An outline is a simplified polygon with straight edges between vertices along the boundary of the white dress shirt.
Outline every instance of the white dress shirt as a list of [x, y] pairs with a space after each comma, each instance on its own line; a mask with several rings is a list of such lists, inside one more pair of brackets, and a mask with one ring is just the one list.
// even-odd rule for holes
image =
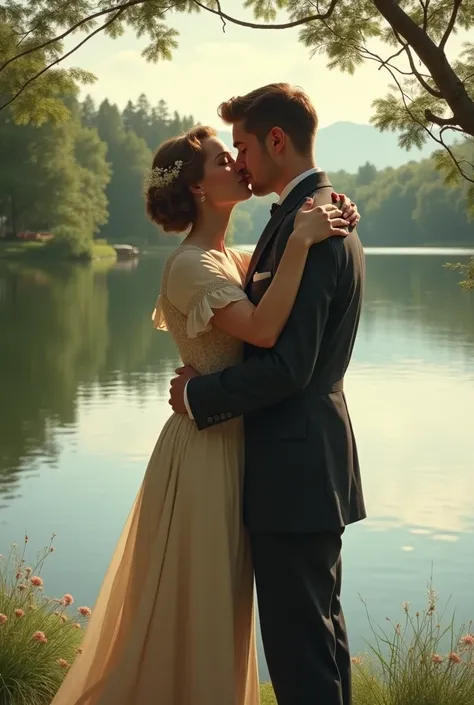
[[[321, 171], [321, 169], [317, 167], [313, 167], [300, 174], [288, 183], [282, 191], [278, 200], [278, 205], [281, 205], [294, 188], [302, 181], [309, 176], [313, 174], [317, 173]], [[190, 419], [194, 419], [189, 403], [187, 395], [187, 388], [189, 381], [186, 384], [184, 391], [184, 403]]]

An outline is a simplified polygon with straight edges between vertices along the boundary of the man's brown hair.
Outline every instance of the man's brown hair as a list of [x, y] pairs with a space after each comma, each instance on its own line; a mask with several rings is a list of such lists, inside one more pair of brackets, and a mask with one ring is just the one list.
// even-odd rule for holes
[[233, 97], [219, 106], [218, 113], [221, 118], [226, 124], [243, 123], [245, 131], [255, 135], [263, 143], [272, 127], [280, 127], [290, 138], [295, 150], [304, 157], [311, 153], [318, 122], [316, 111], [309, 98], [302, 90], [285, 83], [273, 83], [257, 89], [244, 96]]

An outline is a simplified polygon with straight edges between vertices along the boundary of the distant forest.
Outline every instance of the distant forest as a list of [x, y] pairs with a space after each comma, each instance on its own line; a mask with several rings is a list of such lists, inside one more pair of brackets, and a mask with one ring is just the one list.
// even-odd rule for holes
[[[82, 103], [74, 98], [64, 98], [71, 114], [70, 119], [60, 124], [50, 122], [40, 127], [14, 124], [7, 109], [0, 113], [0, 233], [6, 238], [24, 230], [53, 232], [56, 240], [74, 252], [87, 251], [94, 238], [105, 238], [112, 243], [127, 243], [139, 246], [169, 243], [170, 238], [159, 231], [146, 217], [143, 200], [143, 178], [151, 165], [153, 152], [163, 140], [190, 128], [196, 122], [192, 116], [183, 116], [171, 111], [163, 99], [153, 106], [143, 94], [135, 103], [130, 101], [123, 110], [106, 100], [97, 107], [89, 96]], [[447, 188], [430, 158], [419, 162], [411, 162], [399, 168], [389, 168], [379, 171], [370, 163], [362, 164], [355, 175], [340, 171], [330, 175], [335, 190], [346, 193], [357, 203], [363, 218], [359, 231], [365, 246], [472, 246], [474, 226], [467, 216], [466, 190]], [[269, 206], [274, 196], [261, 199], [253, 199], [237, 207], [232, 222], [232, 236], [236, 244], [252, 243], [257, 240], [269, 216]], [[473, 160], [474, 142], [470, 140], [457, 147]]]

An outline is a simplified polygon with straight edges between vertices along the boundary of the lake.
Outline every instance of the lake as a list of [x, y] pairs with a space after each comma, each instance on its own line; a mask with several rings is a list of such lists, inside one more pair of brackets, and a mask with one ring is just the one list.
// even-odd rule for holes
[[[150, 318], [159, 287], [163, 255], [142, 257], [137, 266], [127, 263], [44, 267], [0, 264], [0, 554], [28, 533], [33, 553], [47, 543], [51, 534], [56, 532], [56, 551], [47, 562], [45, 593], [53, 597], [71, 591], [79, 603], [92, 605], [114, 546], [140, 484], [155, 441], [170, 412], [167, 402], [168, 382], [180, 359], [168, 334], [154, 332]], [[443, 268], [444, 261], [460, 259], [461, 252], [367, 251], [367, 290], [359, 335], [346, 383], [348, 401], [357, 435], [369, 518], [345, 531], [344, 603], [353, 652], [365, 651], [369, 632], [363, 598], [373, 618], [384, 626], [387, 615], [400, 622], [404, 600], [422, 610], [431, 574], [443, 605], [450, 599], [449, 614], [455, 607], [459, 624], [474, 618], [474, 488], [472, 424], [474, 400], [474, 294], [461, 291], [456, 274]], [[261, 679], [268, 677], [260, 645]]]

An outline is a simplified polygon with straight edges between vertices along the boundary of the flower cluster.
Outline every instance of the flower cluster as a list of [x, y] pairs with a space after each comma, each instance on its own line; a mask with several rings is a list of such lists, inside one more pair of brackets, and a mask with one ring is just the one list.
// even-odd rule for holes
[[0, 641], [2, 645], [0, 652], [0, 702], [5, 705], [16, 705], [21, 702], [37, 704], [51, 701], [51, 693], [59, 688], [68, 669], [82, 652], [82, 628], [91, 616], [92, 610], [86, 606], [72, 607], [75, 602], [73, 595], [69, 593], [54, 599], [43, 595], [44, 581], [41, 576], [46, 558], [52, 553], [51, 543], [40, 552], [37, 559], [29, 568], [26, 564], [26, 549], [29, 538], [25, 536], [23, 549], [13, 546], [7, 559], [0, 558]]
[[169, 185], [178, 178], [183, 164], [182, 160], [176, 160], [173, 165], [166, 167], [157, 167], [151, 170], [146, 180], [146, 188], [162, 188]]

